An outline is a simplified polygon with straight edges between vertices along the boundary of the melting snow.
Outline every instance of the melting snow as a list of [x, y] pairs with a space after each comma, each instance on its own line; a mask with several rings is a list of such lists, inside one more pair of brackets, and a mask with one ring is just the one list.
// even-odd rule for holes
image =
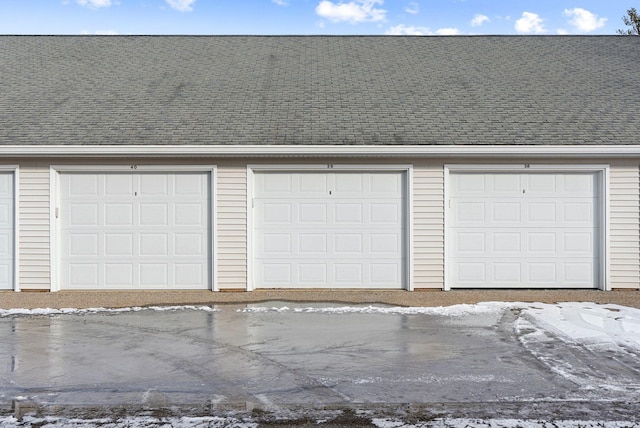
[[[564, 340], [589, 344], [616, 344], [640, 349], [640, 309], [610, 304], [598, 304], [586, 302], [569, 302], [554, 304], [511, 302], [484, 302], [476, 304], [462, 304], [445, 307], [350, 306], [311, 306], [307, 307], [285, 306], [250, 306], [236, 311], [243, 313], [263, 314], [268, 313], [287, 313], [340, 315], [345, 314], [419, 315], [458, 317], [477, 315], [497, 314], [510, 309], [521, 309], [523, 317], [529, 320], [538, 328], [554, 333]], [[151, 307], [97, 308], [77, 309], [71, 308], [53, 309], [49, 308], [0, 310], [0, 317], [23, 315], [49, 315], [135, 312], [144, 310], [157, 311], [169, 311], [192, 310], [215, 312], [221, 310], [208, 306], [155, 306]]]
[[629, 346], [640, 349], [640, 309], [631, 308], [612, 304], [600, 304], [585, 302], [568, 302], [555, 304], [512, 302], [483, 302], [476, 304], [462, 304], [445, 307], [407, 307], [361, 306], [323, 307], [254, 306], [236, 310], [243, 313], [283, 313], [352, 314], [423, 315], [457, 317], [497, 313], [510, 309], [521, 309], [523, 315], [539, 328], [553, 332], [565, 341], [590, 344], [597, 343], [609, 343]]
[[498, 313], [506, 309], [515, 307], [519, 307], [523, 304], [498, 302], [484, 302], [476, 304], [462, 304], [445, 307], [412, 307], [380, 306], [352, 306], [330, 307], [287, 307], [289, 306], [275, 307], [253, 306], [237, 310], [238, 312], [247, 313], [267, 313], [271, 312], [284, 313], [307, 313], [330, 314], [376, 314], [399, 315], [423, 315], [446, 316], [455, 317], [482, 314]]
[[[146, 417], [130, 417], [118, 419], [103, 418], [99, 419], [72, 419], [53, 417], [38, 418], [26, 416], [20, 421], [13, 417], [0, 417], [0, 428], [20, 427], [29, 428], [42, 427], [52, 428], [56, 427], [111, 428], [143, 428], [160, 427], [187, 428], [256, 428], [260, 426], [258, 422], [230, 417], [168, 417], [164, 418]], [[634, 422], [622, 421], [586, 421], [572, 420], [546, 421], [518, 419], [485, 419], [439, 418], [423, 422], [406, 423], [398, 420], [382, 419], [375, 418], [370, 422], [378, 428], [496, 428], [592, 428], [629, 428], [637, 426]], [[318, 421], [317, 426], [321, 427], [323, 421]]]
[[208, 306], [153, 306], [151, 307], [136, 307], [114, 308], [87, 308], [83, 309], [69, 308], [54, 309], [50, 308], [24, 309], [20, 308], [12, 309], [0, 309], [0, 317], [6, 317], [20, 315], [51, 315], [74, 314], [109, 313], [114, 313], [136, 312], [145, 310], [160, 311], [168, 311], [191, 310], [214, 312], [219, 310]]
[[[548, 332], [561, 340], [572, 343], [601, 346], [618, 346], [640, 350], [640, 309], [610, 304], [598, 304], [586, 302], [571, 302], [554, 304], [528, 303], [485, 302], [472, 305], [465, 304], [446, 307], [339, 306], [333, 307], [329, 305], [302, 307], [293, 305], [270, 306], [258, 305], [236, 310], [240, 312], [252, 314], [287, 313], [336, 315], [347, 314], [402, 315], [422, 315], [455, 317], [500, 314], [508, 310], [520, 310], [520, 327], [526, 328], [528, 340], [544, 340]], [[115, 419], [86, 420], [51, 417], [43, 418], [25, 417], [21, 421], [9, 416], [0, 416], [0, 428], [17, 427], [93, 427], [142, 427], [165, 426], [190, 428], [195, 427], [222, 427], [253, 428], [260, 424], [250, 419], [243, 419], [212, 417], [172, 418], [134, 417]], [[494, 419], [484, 420], [444, 418], [409, 424], [403, 421], [388, 419], [373, 419], [372, 423], [379, 428], [414, 427], [521, 427], [525, 428], [570, 427], [593, 427], [616, 428], [639, 426], [636, 422], [622, 421], [545, 421], [510, 419]], [[163, 307], [134, 307], [113, 309], [103, 308], [75, 309], [20, 309], [0, 310], [0, 317], [38, 315], [52, 315], [135, 312], [140, 311], [179, 311], [183, 310], [214, 311], [226, 310], [204, 306], [167, 306]]]
[[526, 305], [523, 314], [539, 327], [557, 334], [561, 339], [590, 345], [597, 344], [616, 344], [640, 349], [640, 310], [633, 308], [610, 304], [604, 304], [568, 302], [557, 304], [536, 304]]

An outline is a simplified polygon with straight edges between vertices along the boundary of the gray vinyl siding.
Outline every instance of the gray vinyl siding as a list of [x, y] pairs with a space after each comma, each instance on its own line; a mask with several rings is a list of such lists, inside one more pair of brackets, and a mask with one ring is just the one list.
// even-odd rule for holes
[[611, 164], [610, 175], [610, 276], [611, 288], [638, 288], [640, 283], [639, 261], [640, 257], [640, 247], [639, 242], [640, 238], [639, 221], [640, 205], [639, 201], [640, 191], [640, 178], [638, 162], [615, 162]]
[[414, 289], [429, 288], [442, 289], [444, 284], [444, 183], [443, 163], [415, 163], [414, 168], [413, 188], [414, 264]]
[[50, 191], [49, 180], [49, 166], [22, 163], [19, 169], [19, 187], [20, 191], [18, 204], [19, 228], [18, 250], [19, 258], [19, 285], [21, 290], [35, 289], [40, 290], [49, 290], [51, 286], [50, 261], [50, 220], [49, 195]]
[[213, 233], [217, 243], [218, 269], [218, 288], [222, 290], [229, 289], [245, 289], [247, 282], [247, 189], [247, 182], [246, 165], [227, 166], [223, 164], [218, 166], [217, 175], [217, 193], [216, 197], [217, 211], [217, 231]]

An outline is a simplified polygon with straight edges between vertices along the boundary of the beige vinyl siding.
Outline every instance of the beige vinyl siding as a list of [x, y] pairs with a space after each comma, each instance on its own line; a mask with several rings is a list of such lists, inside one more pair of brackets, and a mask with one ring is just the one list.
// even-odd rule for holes
[[[397, 159], [388, 163], [414, 164], [413, 177], [413, 259], [414, 288], [442, 289], [444, 282], [444, 187], [443, 163], [478, 163], [477, 160], [448, 159], [440, 161]], [[247, 282], [247, 218], [246, 195], [247, 189], [246, 160], [187, 159], [171, 160], [170, 164], [217, 164], [217, 187], [214, 192], [217, 226], [214, 236], [217, 244], [217, 260], [218, 288], [245, 290]], [[20, 163], [18, 212], [19, 224], [18, 243], [20, 288], [24, 290], [37, 289], [50, 290], [50, 248], [49, 163]], [[640, 279], [640, 228], [639, 221], [640, 201], [640, 168], [637, 161], [615, 160], [608, 162], [611, 166], [610, 175], [610, 287], [639, 289]], [[55, 164], [127, 164], [127, 160], [68, 159], [56, 160]], [[333, 163], [356, 164], [372, 164], [387, 163], [361, 159], [337, 160]], [[543, 159], [536, 163], [569, 163], [564, 159]], [[304, 159], [291, 162], [318, 164], [324, 161]], [[140, 164], [158, 164], [170, 162], [145, 161]], [[285, 163], [281, 161], [265, 160], [264, 164]], [[517, 160], [501, 161], [495, 163], [517, 163]]]
[[218, 272], [218, 286], [219, 290], [232, 289], [246, 289], [247, 283], [247, 221], [246, 196], [247, 182], [246, 165], [227, 166], [219, 164], [217, 172], [217, 231], [213, 234], [217, 240]]
[[19, 207], [18, 211], [19, 221], [19, 238], [18, 242], [19, 254], [19, 284], [21, 290], [50, 290], [51, 286], [50, 265], [50, 250], [49, 167], [30, 164], [21, 164], [19, 172]]
[[444, 180], [443, 163], [415, 163], [413, 174], [413, 186], [414, 260], [414, 289], [429, 288], [443, 289], [444, 284]]
[[611, 288], [638, 288], [640, 283], [639, 261], [640, 257], [640, 239], [639, 220], [640, 206], [639, 202], [640, 190], [640, 169], [637, 163], [625, 162], [613, 162], [610, 169], [610, 274]]

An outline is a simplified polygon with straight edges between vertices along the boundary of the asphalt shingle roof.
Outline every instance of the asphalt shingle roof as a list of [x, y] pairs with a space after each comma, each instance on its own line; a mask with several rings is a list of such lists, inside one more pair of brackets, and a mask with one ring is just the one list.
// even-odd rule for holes
[[229, 36], [0, 36], [0, 144], [87, 144], [91, 145], [116, 144], [229, 144], [444, 145], [638, 144], [640, 121], [640, 38], [628, 36], [475, 36], [471, 37]]

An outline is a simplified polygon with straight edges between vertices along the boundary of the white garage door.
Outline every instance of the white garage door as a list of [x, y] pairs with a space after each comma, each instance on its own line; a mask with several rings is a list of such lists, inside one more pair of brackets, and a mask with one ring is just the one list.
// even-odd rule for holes
[[14, 287], [14, 172], [0, 172], [0, 290], [12, 290]]
[[117, 173], [74, 173], [60, 173], [60, 206], [59, 211], [60, 233], [60, 289], [210, 289], [210, 177], [208, 173]]
[[254, 286], [268, 288], [403, 288], [405, 281], [404, 257], [405, 227], [405, 174], [400, 172], [260, 172], [255, 174], [254, 207]]
[[451, 287], [525, 288], [597, 288], [599, 275], [600, 197], [598, 173], [476, 173], [455, 172], [450, 174], [450, 189], [448, 235], [448, 281]]

